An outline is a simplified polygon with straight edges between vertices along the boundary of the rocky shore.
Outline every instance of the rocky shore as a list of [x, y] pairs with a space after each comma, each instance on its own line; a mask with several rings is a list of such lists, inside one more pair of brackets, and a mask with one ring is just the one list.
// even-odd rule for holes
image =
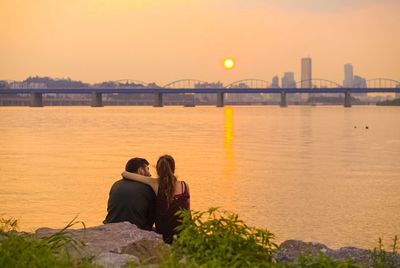
[[[83, 242], [80, 249], [71, 248], [70, 252], [73, 258], [87, 258], [92, 259], [93, 263], [106, 267], [122, 267], [130, 262], [140, 265], [152, 266], [157, 267], [160, 260], [168, 254], [169, 250], [169, 246], [163, 243], [161, 236], [153, 232], [142, 230], [127, 222], [124, 222], [79, 229], [68, 229], [66, 233], [77, 240]], [[295, 260], [302, 254], [307, 254], [318, 255], [322, 253], [335, 260], [338, 260], [351, 258], [359, 263], [363, 264], [367, 267], [370, 266], [370, 251], [363, 249], [352, 247], [345, 247], [338, 249], [332, 249], [323, 244], [311, 242], [306, 242], [295, 240], [288, 240], [281, 243], [277, 256], [277, 262], [291, 262]], [[61, 230], [46, 228], [39, 228], [35, 233], [40, 237], [47, 237]], [[400, 266], [400, 255], [396, 255], [396, 262]]]
[[[128, 222], [115, 223], [80, 229], [68, 229], [66, 233], [78, 241], [83, 241], [83, 246], [77, 249], [73, 248], [69, 249], [73, 258], [87, 258], [92, 259], [94, 263], [106, 267], [122, 267], [129, 262], [140, 264], [155, 264], [159, 263], [161, 259], [168, 251], [168, 246], [163, 243], [162, 236], [154, 232], [142, 230], [135, 225]], [[55, 234], [60, 229], [42, 228], [38, 228], [35, 233], [40, 237], [46, 237]]]

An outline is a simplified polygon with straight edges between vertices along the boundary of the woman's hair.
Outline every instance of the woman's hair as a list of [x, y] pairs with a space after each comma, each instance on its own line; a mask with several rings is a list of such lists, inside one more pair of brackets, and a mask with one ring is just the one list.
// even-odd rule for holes
[[157, 172], [159, 179], [159, 186], [158, 195], [160, 195], [166, 198], [168, 204], [170, 204], [172, 201], [174, 194], [176, 180], [177, 180], [174, 174], [175, 170], [175, 162], [171, 155], [163, 155], [158, 159], [156, 167]]

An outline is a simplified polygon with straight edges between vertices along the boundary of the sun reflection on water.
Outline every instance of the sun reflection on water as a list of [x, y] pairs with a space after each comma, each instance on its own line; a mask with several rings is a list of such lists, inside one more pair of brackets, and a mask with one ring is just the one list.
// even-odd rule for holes
[[236, 167], [236, 162], [235, 162], [233, 142], [234, 140], [234, 125], [233, 127], [234, 122], [233, 118], [234, 116], [234, 112], [232, 107], [225, 107], [224, 114], [224, 145], [225, 153], [223, 175], [223, 184], [222, 189], [225, 199], [224, 208], [230, 210], [234, 210], [235, 206], [233, 198], [234, 196], [234, 184], [235, 180], [234, 176]]

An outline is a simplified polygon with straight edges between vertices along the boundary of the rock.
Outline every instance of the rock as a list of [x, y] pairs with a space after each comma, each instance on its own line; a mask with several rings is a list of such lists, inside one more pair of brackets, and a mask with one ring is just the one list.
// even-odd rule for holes
[[[371, 257], [371, 253], [369, 250], [352, 247], [343, 247], [337, 250], [329, 248], [323, 244], [311, 242], [305, 242], [297, 240], [287, 240], [282, 243], [278, 252], [277, 257], [277, 262], [292, 262], [296, 260], [300, 255], [305, 254], [309, 254], [314, 256], [318, 256], [322, 252], [327, 256], [335, 260], [340, 260], [351, 259], [368, 267], [370, 267], [372, 262]], [[392, 255], [393, 261], [397, 266], [393, 267], [400, 267], [400, 254], [396, 254]]]
[[326, 245], [318, 243], [310, 242], [305, 242], [298, 240], [287, 240], [282, 243], [278, 252], [277, 257], [278, 262], [291, 262], [297, 259], [300, 255], [304, 254], [319, 255], [320, 252], [327, 254], [331, 251]]
[[169, 246], [163, 243], [158, 240], [144, 240], [144, 239], [128, 245], [124, 247], [122, 247], [120, 252], [124, 254], [129, 254], [137, 256], [141, 261], [141, 263], [154, 264], [159, 263], [163, 259], [167, 258], [169, 251]]
[[108, 252], [103, 252], [94, 258], [92, 261], [95, 264], [106, 268], [119, 267], [117, 268], [122, 267], [131, 262], [136, 264], [140, 264], [140, 263], [139, 259], [135, 256], [134, 256], [127, 254], [120, 254]]
[[[169, 251], [169, 246], [165, 245], [162, 239], [162, 236], [154, 232], [139, 229], [137, 226], [128, 222], [114, 223], [80, 229], [67, 229], [65, 233], [76, 240], [82, 242], [82, 247], [77, 250], [73, 247], [68, 248], [70, 254], [74, 259], [91, 258], [97, 264], [107, 267], [122, 267], [128, 262], [132, 262], [144, 264], [158, 263]], [[59, 229], [41, 228], [36, 231], [36, 235], [40, 237], [47, 237], [60, 231]]]

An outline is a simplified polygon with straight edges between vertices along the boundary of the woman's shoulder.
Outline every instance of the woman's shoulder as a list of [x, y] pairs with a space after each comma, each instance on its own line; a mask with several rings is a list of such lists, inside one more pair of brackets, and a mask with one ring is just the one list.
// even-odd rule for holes
[[186, 181], [182, 180], [178, 180], [176, 181], [177, 185], [187, 186], [188, 188], [188, 183]]
[[189, 187], [188, 183], [183, 180], [177, 180], [177, 184], [180, 190], [178, 195], [187, 194], [185, 193], [189, 194], [190, 193], [189, 191]]

